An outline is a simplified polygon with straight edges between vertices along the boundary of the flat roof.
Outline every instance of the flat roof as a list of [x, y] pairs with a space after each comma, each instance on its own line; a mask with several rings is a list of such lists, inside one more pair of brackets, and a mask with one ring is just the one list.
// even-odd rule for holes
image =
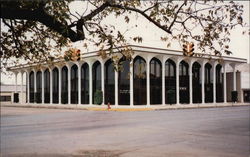
[[[126, 47], [130, 47], [135, 52], [152, 53], [159, 54], [170, 55], [179, 56], [183, 56], [183, 51], [167, 49], [151, 47], [142, 46], [134, 45], [129, 45]], [[212, 59], [221, 59], [221, 58], [225, 61], [227, 61], [239, 63], [247, 63], [247, 59], [235, 57], [223, 56], [219, 56], [202, 53], [194, 53], [198, 56], [201, 56], [199, 57], [194, 56], [189, 58], [193, 58]], [[8, 69], [6, 70], [12, 71], [21, 69], [26, 68], [33, 67], [39, 64], [42, 64], [42, 62], [36, 62], [38, 63], [26, 64], [22, 64], [6, 68]], [[81, 54], [81, 58], [87, 58], [91, 57], [98, 56], [97, 52], [99, 52], [99, 50], [95, 51], [93, 51]], [[118, 48], [114, 49], [114, 53], [118, 53], [118, 50], [121, 49], [125, 48], [125, 46], [120, 46], [122, 47], [116, 47]], [[60, 62], [65, 60], [57, 58], [54, 61], [54, 63]], [[109, 49], [105, 49], [106, 52]]]

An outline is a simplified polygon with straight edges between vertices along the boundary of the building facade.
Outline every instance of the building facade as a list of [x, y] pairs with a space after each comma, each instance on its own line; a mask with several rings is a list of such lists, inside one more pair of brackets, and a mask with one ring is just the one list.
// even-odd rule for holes
[[97, 51], [82, 54], [80, 60], [73, 62], [71, 61], [67, 62], [63, 60], [57, 60], [51, 65], [47, 65], [37, 66], [36, 64], [28, 65], [22, 65], [8, 68], [16, 74], [21, 73], [21, 80], [25, 74], [27, 83], [27, 99], [26, 103], [49, 104], [65, 104], [92, 105], [97, 104], [96, 99], [96, 93], [102, 91], [103, 97], [103, 104], [109, 103], [116, 106], [121, 106], [125, 105], [129, 106], [144, 105], [149, 106], [153, 105], [184, 104], [193, 104], [197, 103], [201, 104], [210, 103], [227, 103], [227, 98], [231, 91], [228, 91], [227, 76], [227, 68], [232, 69], [232, 91], [237, 91], [237, 81], [236, 70], [237, 66], [246, 63], [246, 59], [231, 57], [224, 57], [222, 62], [218, 56], [204, 55], [201, 57], [184, 57], [182, 51], [177, 51], [171, 50], [137, 46], [131, 46], [134, 52], [132, 60], [127, 60], [119, 53], [116, 55], [120, 57], [119, 64], [122, 65], [122, 69], [118, 71], [114, 71], [114, 65], [109, 58], [103, 59], [99, 56]]
[[14, 99], [14, 93], [18, 93], [18, 102], [26, 102], [26, 87], [24, 84], [23, 86], [19, 85], [15, 85], [11, 84], [13, 85], [5, 84], [0, 84], [1, 88], [0, 86], [0, 103], [8, 103], [15, 102]]

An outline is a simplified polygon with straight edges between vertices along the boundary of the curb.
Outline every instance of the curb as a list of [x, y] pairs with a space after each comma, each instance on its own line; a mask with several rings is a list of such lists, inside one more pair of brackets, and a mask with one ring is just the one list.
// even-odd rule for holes
[[205, 105], [204, 104], [180, 105], [171, 105], [159, 106], [143, 107], [145, 106], [139, 107], [135, 107], [131, 108], [125, 107], [113, 107], [110, 109], [107, 108], [107, 106], [89, 106], [69, 105], [44, 105], [38, 104], [40, 105], [34, 104], [21, 105], [19, 104], [1, 104], [0, 106], [3, 107], [10, 107], [29, 108], [36, 108], [55, 109], [59, 109], [78, 110], [99, 111], [109, 111], [122, 112], [141, 111], [154, 111], [169, 110], [188, 109], [194, 109], [211, 108], [215, 108], [232, 107], [249, 106], [250, 108], [250, 103], [244, 103], [240, 104], [217, 104], [213, 105], [209, 104]]
[[124, 112], [139, 111], [152, 111], [156, 109], [151, 108], [113, 108], [109, 109], [105, 108], [87, 108], [87, 110], [92, 111], [111, 111]]

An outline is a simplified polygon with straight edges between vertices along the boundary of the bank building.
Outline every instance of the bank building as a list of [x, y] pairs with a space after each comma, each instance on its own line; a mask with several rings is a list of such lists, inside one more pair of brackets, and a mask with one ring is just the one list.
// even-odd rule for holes
[[[117, 55], [122, 69], [118, 71], [114, 70], [114, 65], [109, 57], [103, 59], [97, 51], [80, 54], [80, 60], [76, 61], [68, 61], [55, 59], [52, 66], [45, 63], [39, 66], [32, 64], [20, 65], [7, 68], [14, 73], [17, 81], [17, 75], [21, 75], [21, 91], [15, 95], [14, 103], [43, 105], [44, 104], [64, 105], [73, 104], [80, 106], [90, 106], [103, 105], [109, 103], [114, 107], [120, 107], [124, 106], [129, 107], [144, 107], [172, 105], [209, 104], [213, 105], [227, 103], [234, 101], [241, 102], [248, 101], [249, 87], [243, 90], [242, 83], [242, 76], [238, 68], [243, 65], [248, 65], [246, 59], [226, 56], [221, 58], [217, 56], [203, 54], [202, 57], [196, 55], [192, 56], [184, 56], [182, 51], [130, 45], [133, 52], [132, 60], [125, 59], [119, 52]], [[26, 89], [24, 93], [23, 82], [26, 81]], [[102, 98], [100, 103], [98, 96]], [[249, 78], [249, 72], [248, 74], [245, 79]], [[26, 74], [26, 80], [23, 79]], [[113, 53], [117, 53], [115, 49]]]

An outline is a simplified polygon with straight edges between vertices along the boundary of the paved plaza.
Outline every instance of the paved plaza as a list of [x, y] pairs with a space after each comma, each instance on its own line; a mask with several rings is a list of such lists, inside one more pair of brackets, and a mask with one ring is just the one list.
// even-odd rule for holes
[[243, 106], [239, 107], [231, 107], [211, 108], [189, 109], [146, 111], [121, 112], [109, 111], [97, 111], [58, 109], [33, 108], [1, 107], [1, 156], [60, 156], [112, 157], [200, 157], [204, 156], [209, 157], [249, 157], [250, 140], [250, 106]]

